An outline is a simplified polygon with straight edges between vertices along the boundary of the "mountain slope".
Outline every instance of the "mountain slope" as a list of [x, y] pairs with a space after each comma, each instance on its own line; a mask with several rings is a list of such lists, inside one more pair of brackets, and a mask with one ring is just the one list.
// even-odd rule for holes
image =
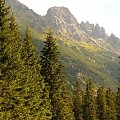
[[87, 21], [86, 23], [82, 22], [81, 22], [80, 26], [82, 30], [90, 36], [94, 38], [95, 40], [96, 38], [96, 40], [99, 45], [100, 46], [104, 48], [106, 47], [110, 48], [108, 49], [111, 50], [117, 53], [119, 53], [120, 49], [120, 39], [113, 34], [113, 32], [109, 37], [108, 35], [103, 27], [100, 27], [97, 23], [96, 25], [92, 24], [91, 24]]
[[44, 25], [43, 17], [37, 14], [31, 9], [30, 9], [21, 3], [17, 0], [6, 0], [7, 5], [11, 6], [11, 8], [16, 17], [17, 21], [22, 29], [23, 28], [26, 26], [28, 26], [30, 28], [40, 31], [42, 26]]
[[[102, 28], [97, 25], [96, 27], [94, 26], [96, 29], [92, 30], [92, 34], [87, 31], [84, 30], [77, 21], [76, 19], [70, 12], [67, 8], [63, 7], [54, 7], [50, 8], [45, 16], [41, 16], [36, 14], [34, 11], [29, 9], [24, 5], [20, 3], [16, 0], [7, 0], [7, 4], [11, 6], [16, 16], [18, 22], [21, 28], [21, 30], [27, 27], [31, 28], [33, 33], [34, 42], [38, 50], [39, 53], [42, 47], [42, 42], [45, 38], [44, 30], [47, 26], [51, 26], [56, 34], [56, 38], [57, 38], [62, 57], [63, 62], [66, 68], [66, 71], [68, 75], [70, 81], [73, 83], [75, 79], [79, 79], [83, 82], [83, 86], [85, 84], [85, 80], [84, 79], [89, 77], [94, 80], [95, 84], [99, 86], [99, 85], [110, 86], [114, 89], [118, 86], [118, 79], [119, 75], [118, 66], [119, 68], [118, 61], [118, 56], [107, 49], [112, 46], [113, 45], [109, 43], [109, 37], [103, 28]], [[101, 49], [106, 47], [107, 45], [106, 49]], [[104, 43], [104, 47], [102, 46]], [[89, 29], [85, 28], [86, 30]], [[96, 32], [97, 34], [94, 33]]]

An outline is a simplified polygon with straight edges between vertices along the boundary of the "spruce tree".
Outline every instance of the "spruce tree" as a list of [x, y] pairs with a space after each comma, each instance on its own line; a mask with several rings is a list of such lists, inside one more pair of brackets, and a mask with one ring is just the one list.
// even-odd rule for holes
[[[5, 2], [5, 0], [0, 0], [0, 107], [0, 114], [1, 120], [8, 119], [15, 119], [15, 117], [17, 113], [17, 108], [16, 110], [18, 103], [19, 99], [17, 97], [17, 93], [13, 91], [15, 91], [14, 84], [15, 86], [16, 82], [20, 79], [21, 76], [19, 67], [20, 68], [21, 68], [20, 53], [20, 49], [21, 49], [19, 45], [20, 43], [20, 38], [18, 34], [18, 36], [14, 35], [18, 32], [17, 30], [18, 29], [12, 27], [13, 22], [11, 16], [10, 11], [10, 7], [6, 7]], [[17, 29], [15, 31], [13, 30]]]
[[120, 89], [119, 87], [116, 95], [116, 108], [117, 116], [117, 120], [120, 120]]
[[98, 119], [101, 120], [106, 120], [107, 119], [106, 116], [106, 103], [105, 92], [103, 87], [100, 87], [97, 92], [97, 111]]
[[116, 109], [115, 98], [115, 94], [113, 92], [109, 87], [106, 92], [106, 99], [107, 109], [106, 114], [107, 112], [106, 116], [107, 120], [116, 120]]
[[61, 118], [58, 118], [59, 114], [61, 110], [59, 109], [59, 105], [61, 98], [62, 100], [61, 95], [61, 89], [64, 81], [63, 78], [63, 73], [62, 69], [63, 69], [62, 65], [60, 61], [60, 53], [58, 52], [58, 48], [56, 44], [56, 40], [53, 36], [53, 34], [51, 30], [49, 30], [48, 34], [47, 32], [47, 37], [45, 42], [44, 43], [45, 45], [42, 51], [40, 52], [42, 53], [41, 58], [41, 74], [44, 78], [46, 86], [47, 86], [49, 91], [50, 91], [49, 97], [51, 101], [52, 116], [52, 120], [58, 120]]
[[86, 92], [84, 96], [83, 105], [83, 119], [86, 120], [97, 120], [96, 113], [96, 107], [95, 94], [96, 96], [93, 84], [91, 80], [90, 79], [87, 83], [86, 88]]
[[58, 101], [60, 113], [59, 111], [58, 115], [58, 119], [61, 120], [75, 120], [74, 116], [73, 107], [72, 95], [68, 89], [66, 88], [68, 88], [66, 84], [64, 82], [64, 84], [61, 89], [61, 98], [59, 102]]
[[39, 60], [37, 56], [35, 47], [33, 46], [31, 33], [29, 29], [26, 29], [26, 36], [23, 42], [23, 47], [21, 55], [23, 62], [24, 66], [23, 75], [23, 81], [21, 82], [20, 83], [21, 90], [24, 91], [21, 95], [22, 101], [21, 101], [23, 109], [25, 115], [25, 119], [32, 118], [30, 119], [43, 120], [47, 120], [51, 119], [50, 104], [49, 100], [48, 99], [48, 92], [45, 87], [44, 81], [40, 74], [40, 64]]
[[80, 81], [76, 80], [73, 90], [73, 104], [74, 108], [73, 106], [74, 109], [73, 109], [75, 117], [76, 120], [82, 120], [83, 113], [82, 115], [83, 111], [82, 112], [83, 99], [83, 92], [81, 88]]

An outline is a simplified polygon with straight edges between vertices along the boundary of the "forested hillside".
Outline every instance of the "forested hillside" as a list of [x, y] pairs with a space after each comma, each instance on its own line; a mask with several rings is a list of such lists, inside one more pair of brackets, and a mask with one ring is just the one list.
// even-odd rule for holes
[[[48, 28], [45, 33], [39, 34], [36, 38], [35, 33], [32, 37], [32, 31], [28, 27], [23, 24], [24, 28], [21, 32], [19, 25], [16, 21], [16, 17], [12, 13], [11, 7], [7, 6], [5, 0], [0, 0], [0, 120], [120, 120], [120, 88], [117, 89], [116, 87], [118, 83], [117, 78], [113, 77], [112, 79], [112, 75], [118, 77], [114, 74], [120, 73], [115, 68], [111, 68], [118, 65], [116, 61], [116, 55], [109, 51], [105, 51], [92, 45], [79, 41], [75, 41], [71, 40], [67, 41], [62, 37], [62, 38], [58, 35], [54, 35], [53, 29]], [[118, 72], [111, 73], [106, 73], [107, 71], [110, 72], [110, 69], [114, 69]], [[38, 53], [36, 46], [41, 46]], [[71, 86], [69, 83], [70, 79], [72, 84]], [[115, 64], [111, 67], [110, 63]], [[78, 75], [75, 77], [74, 73]], [[101, 79], [105, 77], [107, 79]], [[95, 57], [97, 59], [92, 59]], [[107, 70], [104, 68], [108, 68]]]

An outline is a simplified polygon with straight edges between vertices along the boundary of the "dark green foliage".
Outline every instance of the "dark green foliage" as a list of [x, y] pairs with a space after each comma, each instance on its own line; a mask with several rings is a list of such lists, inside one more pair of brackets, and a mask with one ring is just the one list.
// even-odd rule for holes
[[74, 108], [73, 106], [74, 110], [73, 108], [75, 119], [78, 120], [82, 120], [82, 119], [83, 113], [82, 115], [83, 111], [82, 109], [84, 108], [82, 108], [83, 104], [83, 92], [81, 88], [80, 81], [76, 80], [73, 90], [73, 104]]
[[23, 49], [21, 55], [23, 62], [24, 66], [23, 73], [23, 81], [21, 81], [19, 85], [21, 85], [20, 87], [22, 91], [20, 92], [22, 92], [21, 96], [23, 100], [21, 101], [23, 106], [22, 105], [24, 113], [22, 114], [25, 114], [26, 118], [30, 117], [32, 119], [40, 120], [38, 119], [45, 120], [49, 120], [51, 118], [50, 105], [49, 101], [47, 99], [48, 94], [46, 90], [44, 82], [40, 74], [40, 65], [39, 60], [36, 54], [36, 51], [33, 45], [32, 40], [31, 33], [29, 29], [26, 29], [26, 36], [23, 42]]
[[19, 101], [17, 97], [17, 93], [15, 91], [14, 85], [17, 83], [15, 82], [19, 80], [21, 76], [20, 71], [21, 67], [20, 54], [20, 47], [19, 49], [20, 41], [20, 37], [18, 33], [17, 25], [17, 23], [15, 27], [14, 24], [13, 15], [12, 18], [9, 11], [9, 7], [6, 7], [5, 4], [5, 0], [0, 0], [0, 92], [1, 90], [0, 95], [0, 115], [1, 119], [15, 119], [15, 117], [18, 111], [17, 110], [18, 101]]
[[49, 85], [51, 93], [52, 92], [53, 92], [57, 90], [61, 85], [62, 80], [60, 79], [62, 76], [61, 77], [62, 73], [62, 67], [60, 61], [60, 56], [58, 51], [58, 47], [57, 47], [55, 38], [54, 38], [52, 33], [50, 30], [47, 35], [47, 38], [45, 42], [44, 43], [45, 45], [42, 51], [40, 52], [42, 52], [41, 61], [41, 73], [44, 77], [45, 81], [45, 83]]
[[116, 111], [115, 98], [115, 94], [113, 92], [109, 87], [106, 92], [106, 97], [107, 111], [107, 115], [106, 116], [107, 120], [116, 120]]
[[86, 120], [96, 120], [97, 119], [96, 116], [96, 104], [95, 97], [96, 95], [94, 87], [92, 81], [89, 80], [87, 83], [86, 88], [86, 92], [84, 96], [83, 105], [83, 119]]
[[51, 101], [52, 113], [52, 120], [67, 120], [71, 119], [71, 120], [75, 117], [73, 117], [72, 107], [72, 103], [70, 95], [65, 85], [64, 87], [63, 84], [65, 84], [64, 77], [62, 69], [63, 69], [62, 65], [60, 61], [60, 55], [58, 51], [58, 48], [56, 44], [56, 40], [54, 39], [53, 34], [50, 29], [47, 35], [47, 38], [45, 42], [44, 43], [45, 45], [42, 51], [41, 62], [41, 73], [44, 78], [46, 85], [48, 88], [50, 92], [49, 97]]
[[117, 120], [120, 120], [120, 89], [119, 87], [116, 95], [116, 108], [117, 116]]
[[97, 111], [98, 119], [101, 120], [106, 120], [107, 119], [106, 116], [106, 104], [105, 91], [103, 87], [100, 87], [97, 92]]
[[49, 100], [48, 99], [48, 92], [46, 89], [40, 74], [40, 66], [38, 58], [36, 54], [36, 51], [32, 44], [32, 38], [30, 33], [28, 29], [26, 31], [26, 38], [22, 41], [19, 33], [19, 29], [17, 24], [13, 15], [10, 15], [9, 8], [5, 7], [5, 2], [4, 0], [0, 0], [0, 119], [3, 120], [25, 120], [23, 119], [49, 120], [51, 119], [50, 104]]
[[45, 45], [42, 51], [41, 62], [41, 74], [44, 78], [46, 85], [50, 91], [49, 97], [50, 97], [52, 108], [52, 119], [55, 120], [57, 119], [58, 107], [59, 106], [58, 103], [60, 99], [60, 88], [63, 82], [62, 77], [62, 69], [60, 61], [59, 54], [55, 39], [54, 40], [53, 35], [51, 31], [49, 31], [47, 35], [47, 38], [45, 42], [44, 41]]
[[72, 110], [73, 110], [73, 105], [72, 96], [68, 89], [67, 90], [67, 85], [66, 87], [65, 82], [63, 86], [62, 85], [61, 94], [61, 98], [59, 103], [59, 107], [60, 111], [58, 114], [58, 119], [61, 120], [74, 120], [74, 114]]

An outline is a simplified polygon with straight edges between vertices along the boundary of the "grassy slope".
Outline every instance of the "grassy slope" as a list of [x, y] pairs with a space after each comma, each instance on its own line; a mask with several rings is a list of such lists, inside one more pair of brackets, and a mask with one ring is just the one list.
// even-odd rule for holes
[[[89, 76], [94, 79], [95, 83], [98, 85], [105, 85], [110, 86], [114, 88], [116, 87], [117, 81], [116, 83], [118, 76], [118, 61], [117, 56], [109, 52], [107, 52], [89, 45], [88, 44], [73, 42], [70, 47], [69, 45], [64, 45], [64, 50], [63, 48], [63, 44], [61, 50], [64, 55], [65, 56], [69, 56], [69, 58], [71, 65], [68, 66], [72, 69], [73, 69], [74, 75], [75, 77], [75, 71], [77, 74], [80, 70], [81, 71]], [[72, 74], [71, 72], [70, 75]]]
[[[83, 83], [83, 84], [85, 83], [85, 79], [88, 78], [94, 79], [95, 84], [98, 86], [102, 85], [103, 86], [107, 87], [109, 86], [113, 88], [115, 90], [118, 84], [119, 66], [118, 62], [119, 64], [118, 56], [108, 51], [105, 51], [101, 49], [83, 42], [70, 40], [66, 40], [61, 37], [57, 36], [56, 39], [57, 39], [59, 48], [61, 52], [62, 58], [63, 63], [66, 69], [66, 71], [68, 75], [69, 80], [73, 83], [75, 79], [80, 79]], [[45, 40], [45, 35], [40, 35], [38, 39], [36, 38], [34, 41], [37, 47], [38, 51], [40, 51], [42, 47], [43, 43], [43, 40]], [[79, 73], [82, 73], [82, 75], [79, 75]]]

